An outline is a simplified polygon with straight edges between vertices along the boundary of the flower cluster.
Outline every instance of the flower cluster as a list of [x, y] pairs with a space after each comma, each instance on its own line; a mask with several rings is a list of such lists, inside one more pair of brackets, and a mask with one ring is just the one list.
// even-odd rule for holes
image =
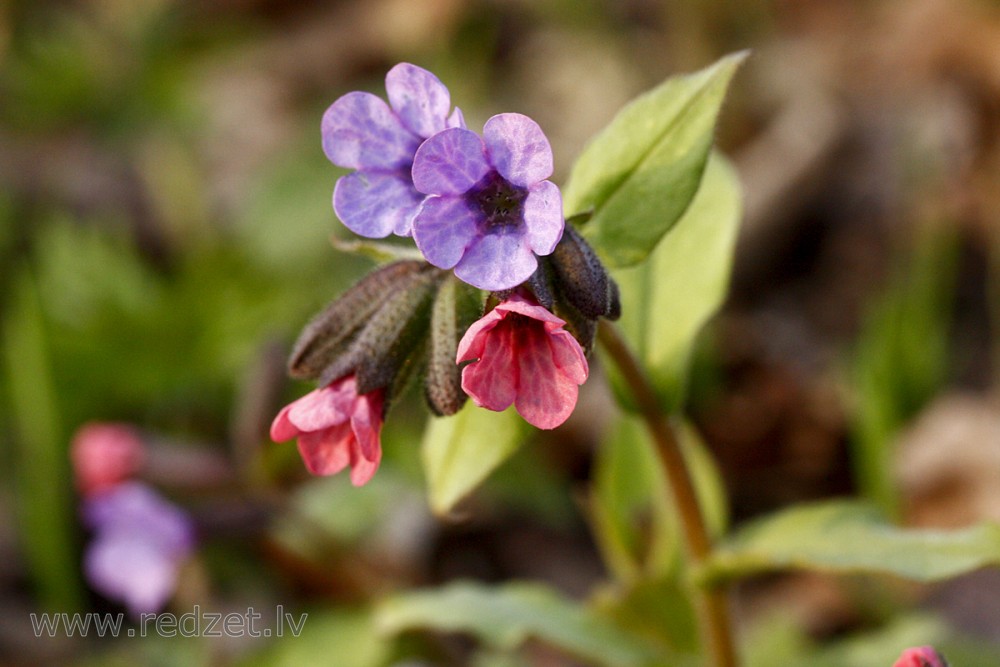
[[186, 513], [162, 497], [148, 485], [131, 479], [139, 471], [145, 456], [145, 448], [138, 434], [128, 425], [112, 423], [90, 423], [78, 429], [72, 444], [71, 455], [76, 483], [83, 497], [82, 516], [93, 537], [84, 554], [84, 570], [87, 580], [98, 592], [125, 605], [134, 616], [159, 611], [175, 590], [179, 568], [192, 552], [195, 544], [194, 527]]
[[618, 290], [589, 246], [563, 219], [560, 189], [548, 179], [553, 173], [553, 150], [539, 125], [517, 112], [495, 115], [486, 122], [481, 135], [467, 128], [445, 85], [428, 71], [403, 62], [390, 70], [385, 80], [389, 103], [370, 93], [352, 92], [340, 97], [325, 113], [322, 123], [322, 147], [332, 163], [354, 171], [336, 181], [333, 200], [335, 212], [347, 228], [364, 237], [411, 236], [424, 260], [395, 261], [372, 272], [327, 307], [303, 330], [288, 362], [292, 377], [317, 381], [319, 388], [282, 409], [272, 425], [271, 437], [278, 442], [296, 438], [308, 471], [324, 476], [350, 467], [352, 483], [362, 485], [371, 478], [381, 461], [380, 432], [387, 408], [412, 376], [422, 377], [427, 404], [436, 415], [454, 415], [470, 396], [477, 406], [500, 412], [513, 405], [525, 420], [542, 430], [558, 427], [571, 415], [589, 370], [587, 359], [600, 317], [618, 317]]

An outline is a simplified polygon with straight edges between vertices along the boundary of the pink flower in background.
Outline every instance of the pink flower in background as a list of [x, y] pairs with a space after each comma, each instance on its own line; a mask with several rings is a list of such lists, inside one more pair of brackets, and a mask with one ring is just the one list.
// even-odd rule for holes
[[949, 667], [947, 662], [932, 646], [925, 646], [906, 649], [893, 665], [893, 667]]
[[90, 585], [104, 596], [123, 603], [134, 616], [159, 611], [175, 591], [179, 568], [195, 548], [194, 527], [188, 515], [147, 486], [137, 482], [128, 482], [86, 498], [83, 505], [84, 522], [94, 531], [94, 537], [84, 553], [84, 573]]
[[383, 419], [383, 390], [357, 395], [355, 377], [350, 375], [312, 392], [283, 408], [272, 423], [270, 437], [278, 443], [298, 437], [298, 447], [305, 464], [311, 473], [318, 475], [332, 475], [351, 465], [351, 482], [357, 487], [367, 483], [377, 470], [381, 457], [380, 433]]
[[85, 496], [109, 489], [132, 476], [139, 470], [145, 457], [144, 445], [135, 429], [126, 424], [106, 422], [91, 422], [81, 427], [74, 436], [71, 447], [71, 458], [78, 489]]
[[538, 428], [551, 429], [562, 424], [573, 411], [578, 397], [578, 386], [587, 379], [589, 370], [587, 361], [579, 342], [563, 327], [565, 322], [537, 303], [515, 294], [472, 325], [464, 335], [458, 346], [457, 362], [473, 361], [462, 369], [462, 387], [478, 406], [499, 412], [513, 404], [524, 419]]

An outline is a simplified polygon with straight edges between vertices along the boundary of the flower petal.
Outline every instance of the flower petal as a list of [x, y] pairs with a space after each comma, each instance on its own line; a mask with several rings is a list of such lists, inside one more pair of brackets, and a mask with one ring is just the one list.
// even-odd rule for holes
[[530, 187], [528, 195], [523, 204], [523, 216], [527, 231], [528, 246], [538, 255], [544, 256], [552, 253], [562, 236], [564, 225], [561, 196], [559, 188], [553, 182], [545, 180]]
[[537, 259], [529, 248], [523, 231], [507, 226], [503, 226], [495, 229], [473, 240], [455, 268], [455, 275], [467, 283], [483, 290], [498, 291], [513, 288], [528, 279], [537, 267]]
[[481, 358], [483, 354], [488, 334], [503, 320], [505, 312], [497, 307], [472, 324], [463, 336], [457, 348], [456, 363], [460, 363]]
[[549, 142], [536, 122], [524, 115], [515, 113], [507, 113], [494, 116], [487, 121], [484, 127], [483, 136], [491, 162], [500, 174], [511, 183], [523, 187], [528, 187], [549, 177], [553, 170], [553, 156]]
[[424, 196], [414, 189], [408, 175], [400, 172], [379, 172], [359, 171], [338, 179], [334, 190], [333, 204], [336, 214], [351, 231], [368, 238], [382, 238], [394, 233], [401, 236], [409, 236], [413, 219]]
[[107, 597], [124, 603], [133, 616], [160, 611], [174, 591], [179, 563], [177, 559], [161, 551], [154, 540], [144, 539], [143, 535], [128, 535], [121, 532], [100, 536], [89, 545], [84, 556], [84, 569], [87, 580], [95, 589]]
[[557, 370], [561, 372], [578, 385], [585, 382], [589, 374], [589, 366], [584, 352], [579, 342], [568, 331], [560, 329], [549, 333], [549, 340], [554, 364]]
[[376, 456], [374, 460], [369, 460], [362, 456], [359, 450], [352, 450], [351, 461], [351, 471], [350, 478], [353, 485], [359, 487], [367, 483], [373, 477], [379, 466], [381, 457], [381, 449], [376, 449]]
[[355, 394], [353, 377], [347, 377], [326, 387], [312, 391], [294, 402], [288, 408], [287, 419], [301, 432], [319, 431], [348, 421]]
[[445, 129], [450, 105], [450, 95], [443, 83], [433, 73], [409, 63], [401, 63], [391, 68], [386, 77], [386, 89], [391, 107], [398, 115], [403, 124], [412, 132], [423, 138], [427, 138]]
[[345, 422], [320, 431], [305, 433], [298, 438], [298, 448], [304, 463], [311, 474], [324, 476], [336, 474], [345, 468], [350, 461], [350, 447], [354, 437], [349, 424]]
[[355, 402], [353, 411], [351, 415], [351, 428], [362, 456], [367, 461], [378, 461], [381, 455], [380, 436], [382, 421], [383, 400], [381, 391], [377, 391], [359, 396]]
[[564, 423], [575, 407], [579, 391], [578, 383], [559, 370], [554, 363], [552, 349], [549, 343], [549, 336], [542, 326], [522, 327], [522, 342], [518, 349], [519, 377], [518, 392], [515, 405], [519, 413], [528, 422], [540, 429], [552, 429]]
[[413, 221], [413, 235], [417, 246], [427, 261], [440, 268], [449, 269], [455, 266], [462, 257], [469, 245], [477, 237], [477, 216], [462, 197], [444, 196], [429, 196], [424, 201]]
[[567, 323], [552, 313], [551, 311], [535, 302], [525, 298], [518, 293], [514, 293], [495, 308], [499, 310], [521, 314], [544, 323], [547, 331], [551, 331], [562, 327]]
[[321, 127], [323, 149], [330, 161], [339, 166], [354, 169], [394, 170], [408, 167], [421, 139], [405, 128], [399, 119], [382, 99], [369, 93], [361, 92], [352, 92], [341, 97], [330, 106], [324, 114]]
[[480, 359], [464, 367], [462, 371], [462, 388], [472, 398], [476, 405], [495, 411], [502, 411], [514, 403], [518, 390], [518, 366], [516, 357], [518, 352], [514, 338], [514, 328], [507, 323], [500, 322], [485, 338], [485, 345]]
[[463, 194], [488, 174], [491, 168], [487, 160], [483, 143], [479, 136], [472, 131], [460, 128], [450, 128], [431, 137], [421, 145], [414, 156], [412, 173], [414, 185], [418, 191], [426, 194], [455, 195]]
[[452, 113], [449, 117], [446, 124], [448, 128], [458, 127], [459, 128], [466, 129], [466, 124], [463, 112], [456, 106]]

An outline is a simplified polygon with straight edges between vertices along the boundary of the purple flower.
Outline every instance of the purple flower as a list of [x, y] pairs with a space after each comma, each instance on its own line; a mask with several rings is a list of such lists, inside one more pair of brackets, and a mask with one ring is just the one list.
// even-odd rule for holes
[[389, 104], [373, 94], [362, 92], [351, 92], [339, 98], [325, 111], [321, 126], [323, 150], [333, 164], [358, 171], [338, 179], [334, 190], [333, 203], [336, 214], [347, 227], [359, 235], [371, 238], [381, 238], [393, 234], [409, 237], [413, 219], [424, 197], [413, 186], [411, 171], [415, 152], [425, 139], [447, 128], [464, 127], [463, 116], [457, 107], [449, 117], [450, 96], [446, 87], [430, 72], [408, 63], [399, 63], [387, 73], [386, 82]]
[[133, 615], [158, 612], [174, 592], [179, 567], [194, 549], [194, 528], [188, 516], [144, 484], [128, 482], [87, 498], [83, 506], [84, 521], [95, 532], [84, 556], [85, 576], [93, 588], [108, 598], [122, 602]]
[[559, 187], [547, 180], [553, 169], [553, 157], [549, 142], [536, 122], [521, 114], [509, 113], [494, 116], [485, 123], [482, 137], [464, 128], [447, 129], [431, 137], [417, 150], [413, 166], [413, 182], [417, 190], [428, 195], [413, 222], [413, 235], [419, 249], [431, 264], [446, 269], [454, 268], [457, 277], [478, 288], [497, 291], [515, 287], [528, 279], [537, 267], [537, 256], [551, 254], [562, 235], [564, 224]]

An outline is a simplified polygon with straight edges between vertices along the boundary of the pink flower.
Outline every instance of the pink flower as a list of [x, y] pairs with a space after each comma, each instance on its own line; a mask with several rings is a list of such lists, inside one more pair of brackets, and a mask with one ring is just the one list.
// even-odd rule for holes
[[462, 369], [462, 387], [478, 406], [497, 411], [503, 411], [512, 404], [526, 421], [541, 429], [552, 429], [562, 424], [573, 411], [578, 397], [578, 388], [588, 377], [588, 364], [581, 346], [569, 332], [563, 329], [565, 322], [538, 304], [515, 293], [472, 325], [458, 345], [457, 362], [473, 361]]
[[349, 375], [306, 395], [282, 409], [271, 425], [271, 438], [279, 443], [297, 437], [299, 450], [305, 464], [311, 473], [318, 475], [332, 475], [351, 465], [351, 482], [357, 487], [367, 483], [377, 470], [381, 457], [380, 433], [382, 424], [384, 389], [357, 395], [355, 376]]
[[109, 489], [132, 476], [141, 468], [145, 455], [144, 446], [136, 430], [126, 424], [105, 422], [91, 422], [81, 427], [74, 436], [71, 447], [71, 456], [77, 485], [81, 493], [86, 496]]
[[931, 646], [924, 646], [906, 649], [894, 664], [894, 667], [947, 667], [947, 663], [943, 657]]

